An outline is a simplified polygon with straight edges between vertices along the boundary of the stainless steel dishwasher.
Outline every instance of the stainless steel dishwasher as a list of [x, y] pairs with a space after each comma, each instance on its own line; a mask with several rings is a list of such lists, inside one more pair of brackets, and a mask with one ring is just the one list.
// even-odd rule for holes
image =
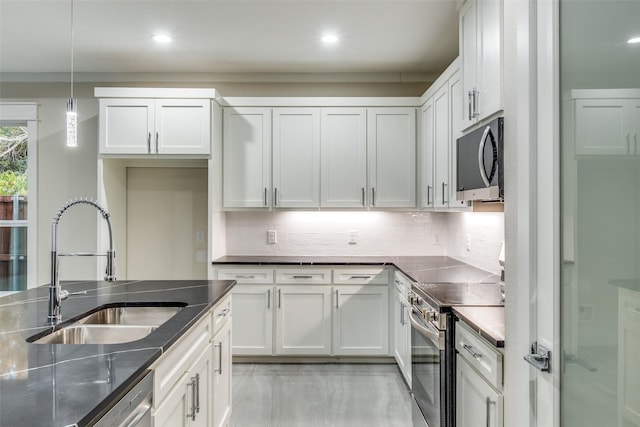
[[149, 373], [137, 384], [106, 413], [95, 425], [95, 427], [151, 427], [151, 414], [153, 383], [153, 375]]

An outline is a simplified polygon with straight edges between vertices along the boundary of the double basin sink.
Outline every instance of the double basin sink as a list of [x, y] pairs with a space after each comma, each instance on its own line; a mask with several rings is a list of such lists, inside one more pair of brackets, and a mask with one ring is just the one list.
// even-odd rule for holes
[[114, 344], [130, 342], [144, 338], [179, 312], [186, 304], [170, 304], [137, 306], [126, 305], [112, 305], [108, 307], [101, 308], [86, 315], [75, 322], [49, 333], [34, 335], [26, 340], [35, 344]]

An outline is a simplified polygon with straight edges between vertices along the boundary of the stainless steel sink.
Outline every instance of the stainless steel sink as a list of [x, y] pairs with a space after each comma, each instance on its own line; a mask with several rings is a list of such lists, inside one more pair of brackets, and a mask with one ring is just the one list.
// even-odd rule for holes
[[134, 325], [159, 326], [168, 320], [180, 311], [184, 307], [176, 307], [154, 306], [149, 307], [135, 306], [128, 306], [126, 307], [113, 307], [105, 308], [90, 314], [79, 320], [79, 323], [84, 324], [119, 325]]
[[36, 344], [111, 344], [124, 343], [138, 340], [144, 338], [157, 328], [157, 326], [127, 325], [82, 325], [74, 324], [58, 330], [32, 342]]

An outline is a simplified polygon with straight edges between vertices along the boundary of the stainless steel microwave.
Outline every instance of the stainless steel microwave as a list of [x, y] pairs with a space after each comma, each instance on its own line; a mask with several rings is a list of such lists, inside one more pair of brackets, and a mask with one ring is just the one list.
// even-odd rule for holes
[[456, 176], [456, 200], [504, 200], [504, 183], [503, 136], [504, 118], [500, 117], [461, 137], [457, 141]]

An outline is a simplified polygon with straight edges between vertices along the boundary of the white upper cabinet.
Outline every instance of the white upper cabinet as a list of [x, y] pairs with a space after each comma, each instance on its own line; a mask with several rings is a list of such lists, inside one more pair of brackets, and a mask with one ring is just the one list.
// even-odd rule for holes
[[102, 98], [99, 102], [99, 138], [100, 154], [154, 154], [177, 155], [208, 155], [211, 151], [211, 99], [170, 99]]
[[456, 200], [455, 190], [456, 170], [456, 140], [460, 135], [461, 115], [455, 113], [460, 111], [460, 99], [461, 81], [456, 60], [443, 74], [425, 94], [426, 99], [421, 109], [420, 150], [420, 206], [424, 208], [449, 208], [468, 207], [466, 202]]
[[316, 208], [320, 206], [320, 110], [316, 108], [281, 108], [273, 110], [273, 208]]
[[594, 90], [573, 90], [571, 95], [573, 104], [575, 149], [576, 155], [640, 155], [640, 90], [634, 89], [596, 89]]
[[225, 108], [223, 116], [223, 161], [224, 165], [223, 178], [223, 203], [225, 208], [267, 208], [271, 204], [271, 108]]
[[366, 108], [322, 108], [321, 116], [321, 207], [334, 208], [364, 208], [366, 204], [366, 181], [367, 177], [366, 160], [367, 147], [366, 124]]
[[467, 0], [460, 10], [459, 36], [460, 44], [460, 55], [462, 59], [463, 90], [462, 97], [465, 106], [463, 114], [462, 125], [466, 129], [478, 120], [482, 120], [490, 115], [502, 110], [503, 30], [503, 5], [502, 0]]
[[368, 141], [369, 205], [374, 208], [412, 208], [416, 206], [416, 125], [415, 120], [416, 112], [415, 108], [399, 107], [395, 108], [373, 108], [368, 110]]

